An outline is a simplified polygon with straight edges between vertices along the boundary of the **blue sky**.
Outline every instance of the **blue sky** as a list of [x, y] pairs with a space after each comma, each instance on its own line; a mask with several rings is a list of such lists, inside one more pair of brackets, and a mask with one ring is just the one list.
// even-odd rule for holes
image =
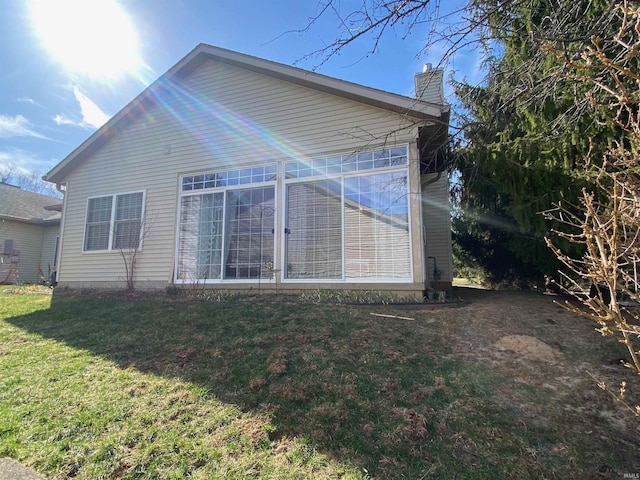
[[[312, 69], [320, 63], [320, 58], [303, 58], [335, 39], [337, 26], [335, 17], [328, 16], [306, 32], [295, 32], [306, 27], [309, 18], [315, 15], [319, 4], [313, 0], [81, 0], [0, 0], [0, 30], [4, 38], [0, 54], [0, 168], [12, 165], [17, 169], [44, 174], [80, 144], [107, 120], [199, 43], [206, 43], [305, 69]], [[370, 38], [355, 44], [317, 68], [319, 73], [407, 96], [413, 96], [413, 76], [426, 63], [439, 64], [441, 54], [437, 49], [418, 57], [427, 32], [415, 28], [405, 40], [401, 31], [387, 33], [377, 53], [364, 57], [371, 47]], [[472, 55], [458, 55], [452, 68], [468, 72], [477, 61]], [[122, 16], [111, 17], [100, 5], [113, 2]], [[114, 67], [115, 73], [102, 72], [99, 67], [128, 60], [129, 64]], [[346, 12], [358, 6], [360, 1], [343, 0], [339, 3]], [[75, 57], [65, 56], [71, 49]]]

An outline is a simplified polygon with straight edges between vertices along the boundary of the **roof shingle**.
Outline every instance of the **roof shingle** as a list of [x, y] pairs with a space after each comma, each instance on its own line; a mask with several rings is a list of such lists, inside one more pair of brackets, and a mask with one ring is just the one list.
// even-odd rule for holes
[[31, 192], [23, 190], [15, 186], [0, 182], [0, 217], [30, 222], [45, 222], [59, 220], [61, 216], [60, 211], [52, 211], [44, 208], [61, 203], [61, 199], [46, 195]]

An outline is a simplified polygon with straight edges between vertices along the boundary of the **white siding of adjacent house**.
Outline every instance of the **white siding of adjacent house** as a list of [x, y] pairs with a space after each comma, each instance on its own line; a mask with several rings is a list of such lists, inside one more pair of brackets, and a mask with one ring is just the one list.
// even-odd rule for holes
[[422, 210], [425, 233], [425, 254], [427, 278], [428, 283], [433, 281], [433, 271], [434, 267], [433, 260], [426, 257], [435, 257], [438, 267], [441, 271], [440, 282], [450, 285], [453, 279], [452, 249], [450, 223], [449, 185], [446, 173], [436, 180], [438, 174], [428, 174], [423, 176], [422, 183], [433, 181], [423, 188], [423, 197]]
[[[124, 267], [119, 252], [82, 252], [87, 197], [138, 191], [146, 191], [146, 216], [148, 233], [138, 258], [136, 276], [139, 286], [157, 287], [170, 283], [173, 278], [179, 174], [219, 170], [375, 148], [384, 145], [405, 144], [415, 139], [416, 130], [411, 121], [403, 116], [228, 65], [210, 61], [203, 64], [184, 82], [187, 88], [179, 101], [173, 100], [148, 108], [146, 115], [125, 128], [74, 171], [68, 179], [62, 257], [58, 272], [59, 282], [73, 285], [116, 284], [124, 280]], [[279, 229], [282, 215], [278, 215]]]
[[13, 251], [17, 253], [18, 263], [10, 264], [11, 260], [10, 256], [2, 255], [2, 264], [0, 264], [0, 282], [13, 283], [37, 283], [39, 279], [40, 256], [42, 247], [43, 233], [43, 227], [39, 225], [6, 220], [0, 224], [0, 251], [4, 251], [5, 239], [13, 240]]

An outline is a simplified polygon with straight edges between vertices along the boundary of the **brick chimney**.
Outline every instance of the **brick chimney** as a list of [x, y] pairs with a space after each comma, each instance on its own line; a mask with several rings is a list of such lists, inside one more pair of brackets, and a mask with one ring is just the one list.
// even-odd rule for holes
[[443, 81], [444, 70], [440, 69], [434, 69], [431, 63], [429, 63], [424, 65], [422, 73], [416, 74], [414, 78], [416, 98], [427, 102], [441, 105], [445, 104]]

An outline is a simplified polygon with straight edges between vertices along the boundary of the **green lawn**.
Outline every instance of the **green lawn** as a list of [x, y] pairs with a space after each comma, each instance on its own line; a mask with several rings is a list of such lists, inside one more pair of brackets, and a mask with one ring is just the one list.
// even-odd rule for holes
[[241, 297], [221, 303], [184, 301], [170, 296], [128, 298], [84, 296], [0, 295], [0, 457], [13, 457], [50, 478], [105, 479], [128, 478], [351, 478], [355, 479], [440, 478], [583, 478], [578, 471], [593, 454], [577, 440], [566, 453], [551, 452], [543, 462], [530, 451], [559, 442], [551, 431], [522, 428], [516, 410], [505, 404], [493, 393], [502, 379], [480, 364], [463, 361], [452, 353], [452, 344], [439, 326], [455, 309], [434, 309], [427, 320], [393, 320], [369, 315], [389, 307], [304, 304], [265, 297]]

